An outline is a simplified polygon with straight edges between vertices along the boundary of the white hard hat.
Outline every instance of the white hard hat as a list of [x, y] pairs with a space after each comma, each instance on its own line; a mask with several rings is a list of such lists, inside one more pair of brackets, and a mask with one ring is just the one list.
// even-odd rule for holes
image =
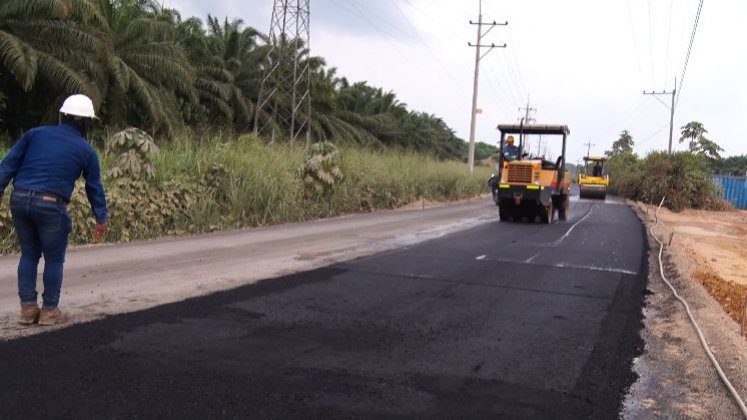
[[90, 118], [96, 118], [93, 103], [91, 99], [85, 95], [79, 94], [74, 94], [67, 98], [58, 112], [68, 115]]

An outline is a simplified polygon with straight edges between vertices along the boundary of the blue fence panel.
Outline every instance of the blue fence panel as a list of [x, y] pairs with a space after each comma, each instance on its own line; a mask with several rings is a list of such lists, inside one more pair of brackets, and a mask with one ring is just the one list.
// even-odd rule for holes
[[747, 178], [722, 176], [714, 176], [714, 180], [723, 188], [723, 198], [731, 203], [736, 207], [740, 209], [747, 209]]

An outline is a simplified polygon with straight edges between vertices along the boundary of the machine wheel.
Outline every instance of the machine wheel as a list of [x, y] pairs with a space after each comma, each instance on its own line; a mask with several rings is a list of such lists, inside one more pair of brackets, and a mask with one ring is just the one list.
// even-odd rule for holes
[[554, 208], [551, 200], [550, 202], [543, 212], [542, 210], [540, 216], [541, 223], [548, 224], [550, 224], [552, 221], [554, 213]]
[[512, 207], [505, 203], [497, 204], [499, 207], [499, 217], [501, 221], [510, 221], [512, 217], [514, 212]]
[[569, 195], [565, 195], [563, 201], [558, 210], [558, 217], [560, 221], [565, 221], [568, 219], [570, 203]]

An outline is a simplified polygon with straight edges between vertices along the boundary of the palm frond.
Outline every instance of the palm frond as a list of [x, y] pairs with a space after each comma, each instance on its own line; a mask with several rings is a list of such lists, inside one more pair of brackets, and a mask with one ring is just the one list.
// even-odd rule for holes
[[20, 86], [26, 91], [32, 88], [37, 72], [37, 54], [30, 48], [19, 38], [7, 32], [0, 30], [0, 58], [3, 64], [14, 77]]
[[120, 54], [121, 59], [129, 64], [127, 65], [143, 77], [155, 84], [164, 84], [168, 86], [174, 86], [178, 85], [180, 80], [190, 83], [194, 81], [195, 76], [194, 72], [183, 57], [175, 56], [171, 56], [167, 54], [159, 54], [157, 49], [152, 46], [141, 49], [141, 51], [134, 51], [124, 54]]
[[31, 16], [56, 17], [63, 18], [68, 17], [73, 9], [72, 1], [68, 0], [4, 0], [0, 6], [0, 18], [5, 17], [26, 17]]
[[101, 96], [100, 92], [94, 83], [93, 83], [80, 72], [52, 55], [41, 52], [37, 52], [38, 62], [38, 71], [56, 86], [69, 93], [83, 93], [90, 97], [95, 104], [101, 104]]
[[224, 99], [208, 91], [204, 90], [197, 91], [201, 101], [201, 102], [209, 104], [216, 109], [228, 119], [231, 120], [234, 118], [233, 109], [229, 103]]
[[105, 64], [108, 73], [119, 91], [125, 92], [129, 91], [131, 76], [131, 70], [127, 64], [123, 60], [115, 56], [113, 57], [109, 57]]
[[226, 85], [217, 81], [208, 78], [202, 77], [198, 77], [195, 81], [195, 87], [200, 91], [208, 92], [214, 96], [219, 97], [223, 100], [228, 100], [231, 94], [230, 88]]
[[[46, 20], [18, 21], [14, 20], [9, 22], [9, 26], [13, 28], [15, 33], [24, 34], [25, 39], [33, 46], [44, 44], [50, 46], [56, 45], [63, 46], [72, 46], [86, 52], [94, 52], [103, 48], [101, 40], [89, 31], [81, 29], [74, 25], [67, 22], [56, 20]], [[54, 53], [53, 48], [48, 47], [47, 52]]]

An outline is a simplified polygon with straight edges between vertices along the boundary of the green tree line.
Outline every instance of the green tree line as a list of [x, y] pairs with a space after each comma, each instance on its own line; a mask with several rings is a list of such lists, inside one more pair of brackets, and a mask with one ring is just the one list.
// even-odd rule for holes
[[[0, 135], [13, 139], [23, 131], [40, 123], [54, 123], [61, 102], [71, 93], [84, 93], [98, 106], [102, 128], [116, 130], [129, 126], [139, 127], [162, 138], [173, 137], [183, 129], [205, 134], [229, 130], [237, 135], [252, 131], [261, 82], [270, 48], [266, 34], [244, 24], [241, 19], [222, 19], [209, 15], [204, 21], [196, 17], [183, 18], [177, 10], [165, 7], [155, 0], [3, 0], [0, 4]], [[314, 141], [331, 141], [337, 144], [383, 148], [398, 148], [431, 154], [442, 159], [462, 159], [464, 143], [442, 119], [430, 114], [411, 110], [391, 92], [362, 82], [352, 83], [328, 66], [323, 58], [310, 55], [307, 47], [297, 40], [283, 39], [274, 54], [292, 54], [311, 69], [310, 86], [312, 102], [311, 134]]]
[[613, 142], [611, 149], [605, 152], [608, 159], [607, 166], [610, 177], [610, 191], [616, 195], [657, 205], [662, 197], [666, 197], [665, 206], [677, 211], [687, 208], [700, 208], [716, 210], [722, 210], [730, 206], [720, 198], [719, 188], [714, 182], [712, 174], [743, 175], [747, 172], [747, 155], [727, 158], [722, 157], [723, 148], [706, 136], [708, 132], [700, 121], [692, 121], [681, 127], [679, 143], [687, 143], [689, 150], [670, 154], [663, 152], [652, 152], [641, 159], [633, 150], [635, 143], [632, 134], [627, 130], [621, 132], [618, 139]]

